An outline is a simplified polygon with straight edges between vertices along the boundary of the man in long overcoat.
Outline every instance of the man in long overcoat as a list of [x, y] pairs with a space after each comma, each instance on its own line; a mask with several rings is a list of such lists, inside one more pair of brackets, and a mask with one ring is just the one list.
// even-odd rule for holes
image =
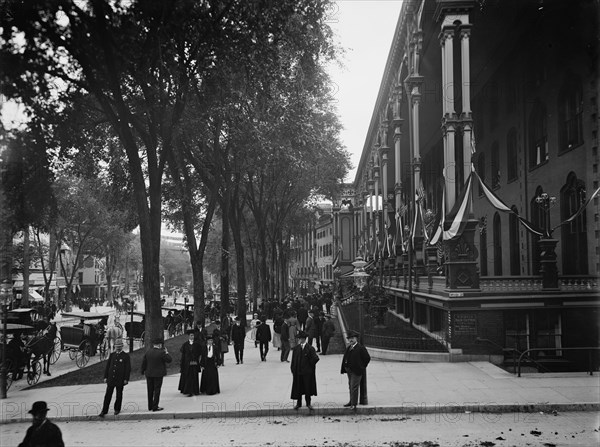
[[116, 389], [116, 398], [114, 406], [115, 415], [120, 414], [122, 403], [124, 386], [128, 384], [130, 378], [131, 366], [130, 355], [122, 350], [124, 344], [122, 339], [115, 340], [115, 352], [111, 353], [106, 364], [104, 375], [104, 381], [107, 385], [102, 410], [99, 416], [103, 417], [107, 414], [114, 390]]
[[296, 400], [295, 410], [298, 410], [302, 405], [302, 396], [304, 395], [308, 410], [313, 410], [311, 403], [311, 396], [317, 396], [316, 371], [316, 365], [319, 359], [314, 347], [307, 343], [307, 334], [301, 330], [297, 335], [299, 343], [294, 348], [292, 352], [291, 370], [293, 378], [291, 398]]
[[178, 388], [180, 392], [189, 397], [200, 394], [199, 387], [200, 361], [201, 353], [202, 351], [200, 343], [196, 342], [195, 337], [195, 331], [192, 329], [187, 331], [188, 335], [188, 340], [180, 348], [181, 355], [180, 366], [180, 379]]
[[141, 373], [146, 377], [148, 400], [148, 411], [161, 411], [164, 409], [159, 406], [160, 397], [163, 379], [167, 374], [167, 363], [171, 363], [172, 359], [167, 350], [163, 345], [162, 339], [158, 338], [153, 340], [153, 346], [145, 354], [142, 361]]
[[370, 356], [366, 348], [362, 345], [358, 344], [358, 339], [359, 335], [356, 331], [350, 330], [346, 336], [349, 342], [343, 357], [341, 368], [341, 374], [347, 374], [349, 387], [350, 401], [343, 407], [349, 407], [355, 411], [359, 400], [359, 389], [360, 391], [360, 402], [363, 406], [368, 403], [366, 389], [366, 369], [370, 361]]

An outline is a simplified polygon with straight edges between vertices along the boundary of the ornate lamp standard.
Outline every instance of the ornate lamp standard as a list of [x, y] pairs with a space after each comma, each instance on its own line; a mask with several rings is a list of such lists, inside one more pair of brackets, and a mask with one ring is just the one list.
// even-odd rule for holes
[[0, 289], [0, 298], [2, 302], [3, 337], [2, 340], [2, 362], [0, 370], [0, 399], [7, 399], [7, 376], [6, 357], [7, 335], [7, 322], [8, 302], [12, 294], [12, 284], [6, 280], [2, 282]]
[[133, 322], [134, 312], [135, 300], [136, 294], [132, 293], [129, 294], [128, 302], [131, 306], [130, 313], [130, 321], [129, 342], [129, 352], [132, 353], [134, 349], [133, 328]]
[[542, 285], [543, 289], [558, 289], [558, 272], [556, 262], [556, 257], [555, 248], [558, 241], [552, 237], [552, 231], [550, 221], [550, 210], [557, 202], [557, 198], [548, 194], [544, 192], [534, 198], [539, 207], [544, 213], [544, 236], [539, 239], [538, 243], [540, 251], [540, 269], [542, 276]]
[[367, 282], [367, 280], [370, 275], [365, 272], [364, 268], [367, 263], [361, 256], [358, 256], [352, 264], [354, 268], [353, 276], [355, 284], [359, 290], [358, 311], [359, 309], [359, 322], [360, 342], [363, 343], [364, 333], [363, 311], [362, 308], [364, 300], [363, 290]]

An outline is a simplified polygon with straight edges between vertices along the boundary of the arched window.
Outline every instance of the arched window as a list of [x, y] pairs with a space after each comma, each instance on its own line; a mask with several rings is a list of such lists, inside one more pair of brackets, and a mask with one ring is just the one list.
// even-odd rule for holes
[[528, 127], [529, 133], [529, 168], [533, 168], [547, 161], [549, 156], [547, 134], [547, 126], [546, 109], [544, 105], [538, 100], [534, 106], [529, 118], [529, 123]]
[[[532, 224], [542, 229], [546, 228], [546, 212], [543, 206], [536, 201], [536, 197], [540, 196], [544, 192], [542, 187], [538, 186], [536, 189], [535, 194], [530, 203], [531, 217]], [[540, 237], [532, 233], [532, 272], [534, 276], [540, 274], [540, 250], [538, 241]]]
[[517, 137], [517, 133], [515, 128], [511, 128], [509, 132], [507, 138], [507, 181], [510, 182], [518, 179], [518, 166]]
[[[585, 209], [578, 217], [571, 222], [561, 226], [562, 256], [562, 270], [564, 274], [588, 274], [588, 252], [586, 220], [586, 213]], [[577, 178], [575, 174], [572, 172], [568, 175], [566, 183], [561, 190], [561, 197], [560, 201], [561, 211], [561, 221], [564, 221], [575, 214], [582, 204], [585, 203], [585, 186], [583, 182]]]
[[[485, 173], [485, 155], [484, 153], [480, 153], [479, 155], [478, 153], [477, 164], [477, 173], [484, 183], [486, 178]], [[479, 186], [479, 196], [483, 196], [483, 190], [480, 184]]]
[[480, 234], [480, 276], [488, 276], [487, 259], [487, 235], [485, 227]]
[[582, 144], [583, 142], [583, 100], [582, 85], [580, 79], [572, 74], [568, 74], [566, 79], [561, 88], [558, 99], [558, 111], [559, 153], [567, 151]]
[[494, 254], [494, 276], [502, 276], [502, 248], [501, 225], [501, 221], [500, 216], [498, 212], [494, 213], [493, 226], [493, 232]]
[[494, 142], [492, 146], [491, 153], [491, 180], [492, 188], [495, 189], [500, 187], [500, 154], [498, 142]]
[[[518, 219], [516, 215], [511, 213], [509, 216], [509, 239], [510, 261], [510, 274], [514, 276], [521, 274], [520, 261], [520, 244], [519, 227], [519, 223]], [[514, 206], [510, 209], [512, 209], [514, 213], [518, 214], [518, 209]]]

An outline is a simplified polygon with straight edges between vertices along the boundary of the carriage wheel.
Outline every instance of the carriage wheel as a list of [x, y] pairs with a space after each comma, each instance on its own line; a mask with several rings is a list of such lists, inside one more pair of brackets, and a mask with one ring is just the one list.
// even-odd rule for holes
[[70, 360], [75, 360], [75, 359], [77, 355], [77, 351], [73, 349], [69, 349], [68, 352], [69, 352], [69, 356]]
[[76, 353], [76, 358], [75, 356], [76, 365], [81, 368], [85, 366], [88, 362], [90, 357], [91, 349], [91, 345], [89, 341], [85, 341], [80, 345], [80, 349]]
[[52, 352], [49, 359], [50, 364], [53, 365], [57, 362], [61, 354], [62, 340], [58, 337], [56, 337], [54, 341], [53, 351]]
[[42, 366], [40, 361], [38, 360], [34, 360], [31, 364], [31, 369], [27, 374], [27, 382], [29, 385], [33, 385], [37, 383], [38, 382], [41, 375]]
[[108, 341], [105, 339], [99, 347], [100, 360], [102, 361], [106, 359], [108, 356], [109, 349], [108, 348]]

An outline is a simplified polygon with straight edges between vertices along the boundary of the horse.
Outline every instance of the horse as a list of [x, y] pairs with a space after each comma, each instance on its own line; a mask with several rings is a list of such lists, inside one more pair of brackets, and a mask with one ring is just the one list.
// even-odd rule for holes
[[106, 331], [105, 336], [107, 340], [107, 342], [108, 348], [110, 353], [114, 352], [114, 348], [115, 342], [119, 339], [121, 339], [123, 335], [123, 331], [120, 327], [116, 326], [110, 326]]
[[37, 335], [26, 344], [26, 352], [28, 352], [30, 356], [30, 360], [32, 356], [34, 361], [29, 361], [28, 362], [28, 373], [30, 370], [30, 366], [41, 357], [43, 361], [43, 373], [49, 376], [51, 375], [49, 369], [50, 363], [50, 359], [55, 347], [55, 340], [58, 329], [55, 323], [49, 323], [41, 335]]

